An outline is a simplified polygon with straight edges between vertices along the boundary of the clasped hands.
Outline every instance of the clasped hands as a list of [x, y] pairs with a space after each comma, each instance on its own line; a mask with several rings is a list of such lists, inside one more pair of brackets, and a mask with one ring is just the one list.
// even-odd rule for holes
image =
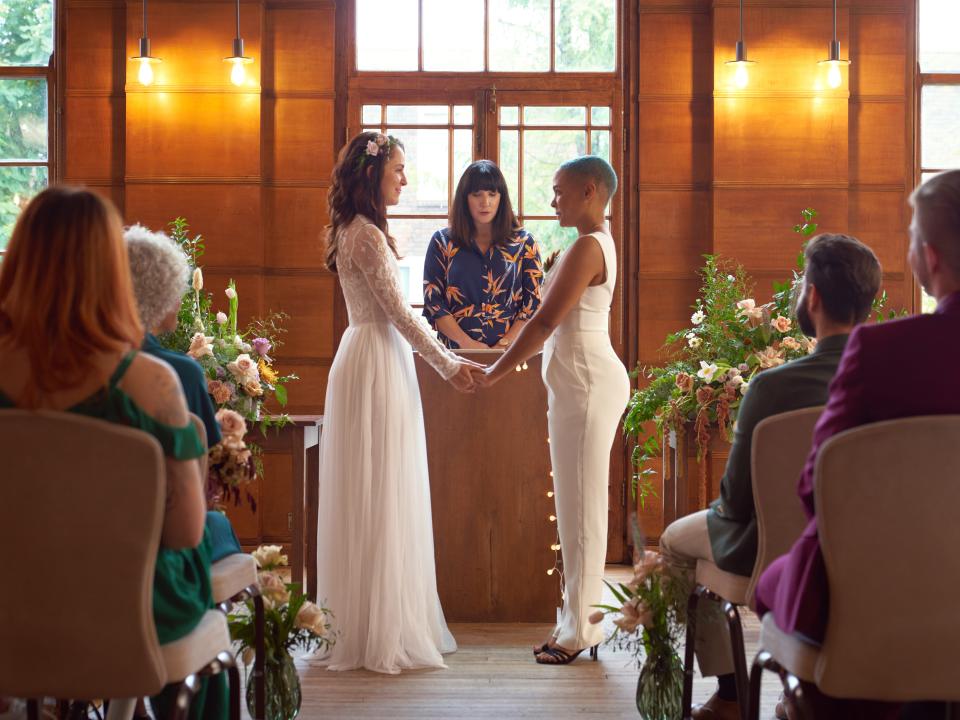
[[493, 366], [488, 367], [461, 356], [457, 373], [447, 380], [459, 391], [467, 394], [475, 392], [477, 389], [491, 386], [497, 380], [489, 374]]

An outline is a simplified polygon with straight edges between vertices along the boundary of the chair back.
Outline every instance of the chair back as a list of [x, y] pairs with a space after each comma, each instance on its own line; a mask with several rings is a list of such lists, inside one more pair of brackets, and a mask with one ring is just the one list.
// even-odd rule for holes
[[863, 426], [834, 436], [821, 447], [816, 464], [815, 499], [819, 535], [830, 591], [828, 626], [816, 670], [817, 684], [827, 695], [897, 701], [928, 699], [960, 701], [960, 661], [956, 652], [960, 644], [957, 598], [960, 593], [960, 524], [957, 515], [960, 504], [960, 415], [905, 418]]
[[167, 681], [153, 618], [152, 589], [165, 505], [165, 470], [161, 448], [155, 439], [142, 431], [63, 412], [4, 410], [0, 412], [0, 456], [4, 465], [0, 485], [0, 529], [9, 541], [2, 568], [6, 579], [0, 602], [0, 696], [80, 698], [138, 697], [155, 694]]
[[787, 412], [768, 417], [757, 424], [752, 437], [751, 469], [754, 501], [758, 523], [758, 552], [747, 593], [749, 605], [755, 609], [754, 599], [755, 589], [761, 574], [773, 560], [787, 552], [805, 527], [807, 520], [797, 493], [797, 484], [811, 449], [814, 428], [823, 410], [822, 405]]

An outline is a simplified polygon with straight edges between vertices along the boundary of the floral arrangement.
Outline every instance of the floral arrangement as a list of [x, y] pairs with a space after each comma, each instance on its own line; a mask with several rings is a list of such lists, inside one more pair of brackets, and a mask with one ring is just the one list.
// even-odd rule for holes
[[[266, 714], [268, 718], [292, 718], [298, 713], [301, 697], [299, 679], [290, 653], [298, 647], [306, 652], [333, 647], [336, 639], [332, 631], [330, 611], [306, 599], [298, 585], [284, 582], [281, 572], [288, 564], [287, 557], [278, 545], [263, 545], [252, 554], [258, 565], [258, 582], [264, 603], [265, 621], [265, 664]], [[254, 660], [255, 634], [255, 621], [253, 601], [248, 599], [240, 610], [229, 615], [230, 636], [239, 646], [242, 660], [248, 672], [247, 683], [247, 708], [252, 708], [254, 683], [250, 682], [249, 669]]]
[[357, 162], [357, 169], [361, 170], [370, 158], [377, 157], [382, 152], [389, 156], [394, 146], [398, 144], [398, 139], [392, 136], [378, 133], [373, 139], [368, 141], [364, 153], [361, 154]]
[[[728, 259], [707, 254], [701, 273], [702, 285], [690, 318], [691, 326], [667, 336], [664, 347], [673, 358], [661, 367], [642, 368], [638, 371], [649, 383], [636, 391], [630, 401], [624, 423], [625, 434], [637, 438], [632, 460], [638, 469], [633, 478], [633, 490], [642, 503], [654, 492], [650, 477], [655, 471], [647, 467], [649, 461], [658, 456], [665, 429], [681, 433], [692, 423], [699, 456], [705, 451], [714, 428], [730, 439], [742, 397], [748, 392], [751, 379], [758, 373], [812, 352], [817, 342], [805, 336], [792, 319], [804, 272], [804, 240], [792, 278], [786, 282], [774, 283], [772, 301], [761, 305], [756, 302], [752, 282], [740, 265]], [[816, 210], [806, 209], [801, 212], [803, 221], [792, 229], [806, 239], [817, 231]], [[876, 320], [884, 319], [883, 309], [887, 299], [885, 291], [874, 303]]]
[[[287, 383], [298, 378], [295, 374], [281, 375], [275, 368], [272, 353], [282, 345], [283, 324], [288, 316], [281, 312], [270, 312], [266, 318], [253, 320], [246, 328], [238, 328], [239, 295], [232, 279], [224, 290], [228, 311], [215, 310], [212, 295], [204, 292], [203, 274], [199, 261], [205, 250], [202, 235], [190, 236], [188, 224], [183, 217], [170, 222], [172, 239], [180, 245], [195, 268], [190, 288], [182, 300], [176, 330], [160, 339], [166, 347], [185, 353], [199, 362], [206, 374], [208, 392], [219, 410], [229, 410], [241, 417], [244, 433], [248, 424], [256, 425], [264, 435], [268, 428], [283, 426], [288, 420], [286, 415], [273, 416], [263, 411], [264, 405], [272, 397], [281, 408], [287, 404]], [[221, 450], [211, 448], [211, 470], [215, 467], [214, 456], [226, 458], [245, 449], [250, 451], [255, 471], [249, 478], [241, 472], [231, 472], [243, 464], [242, 455], [237, 454], [232, 461], [225, 461], [219, 472], [223, 474], [216, 482], [232, 489], [235, 502], [239, 502], [237, 486], [263, 472], [259, 446], [249, 440], [244, 449], [237, 445]], [[231, 415], [232, 427], [239, 427]]]
[[[255, 476], [253, 456], [244, 439], [247, 431], [246, 422], [240, 414], [227, 408], [222, 408], [216, 412], [216, 419], [221, 429], [222, 441], [210, 449], [208, 454], [207, 495], [208, 505], [215, 507], [221, 506], [225, 498], [231, 497], [235, 505], [240, 503], [241, 488], [246, 488]], [[255, 509], [255, 499], [247, 489], [246, 494], [247, 502]]]
[[[650, 720], [681, 720], [683, 669], [679, 654], [679, 647], [685, 636], [686, 610], [687, 600], [692, 587], [691, 582], [668, 565], [663, 557], [651, 551], [643, 551], [633, 569], [633, 578], [627, 583], [606, 583], [620, 606], [601, 605], [590, 617], [591, 623], [600, 624], [607, 615], [613, 616], [615, 630], [606, 642], [618, 650], [628, 651], [641, 670], [636, 693], [636, 705], [641, 716]], [[637, 541], [636, 547], [642, 547], [642, 542]]]

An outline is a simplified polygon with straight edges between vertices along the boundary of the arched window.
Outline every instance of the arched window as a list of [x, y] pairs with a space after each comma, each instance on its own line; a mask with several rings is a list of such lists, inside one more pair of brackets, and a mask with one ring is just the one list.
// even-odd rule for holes
[[30, 198], [49, 183], [54, 175], [55, 136], [50, 109], [54, 104], [54, 0], [3, 0], [3, 13], [0, 17], [0, 254], [4, 250], [20, 210]]

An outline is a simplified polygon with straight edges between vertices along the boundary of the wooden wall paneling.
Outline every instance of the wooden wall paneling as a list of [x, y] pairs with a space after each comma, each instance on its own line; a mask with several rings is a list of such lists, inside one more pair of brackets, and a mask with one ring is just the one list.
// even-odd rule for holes
[[93, 91], [72, 90], [68, 89], [65, 98], [65, 114], [70, 120], [70, 131], [65, 137], [63, 166], [64, 178], [75, 181], [110, 181], [123, 178], [123, 164], [122, 145], [115, 136], [116, 124], [113, 118], [124, 110], [122, 97], [114, 97], [109, 89]]
[[644, 365], [660, 364], [668, 357], [661, 349], [666, 336], [680, 328], [689, 326], [689, 319], [699, 286], [699, 281], [695, 274], [690, 273], [679, 276], [668, 276], [663, 277], [643, 276], [639, 285], [639, 303], [645, 318], [640, 328], [640, 351], [639, 364]]
[[266, 178], [273, 180], [323, 183], [329, 180], [334, 160], [332, 146], [334, 101], [333, 97], [307, 97], [279, 96], [265, 101], [264, 114], [273, 116], [271, 151], [265, 156], [264, 171]]
[[717, 187], [714, 192], [715, 227], [714, 232], [714, 249], [716, 253], [740, 262], [751, 272], [761, 270], [779, 271], [786, 277], [794, 266], [803, 239], [792, 231], [793, 225], [801, 220], [800, 210], [810, 207], [816, 209], [821, 232], [847, 232], [848, 216], [847, 198], [848, 192], [842, 183], [836, 188], [811, 186], [806, 188], [789, 186], [765, 187], [761, 185], [746, 187]]
[[288, 385], [289, 397], [289, 405], [283, 410], [290, 414], [309, 414], [309, 412], [318, 412], [322, 414], [325, 400], [327, 378], [330, 370], [330, 360], [322, 358], [308, 358], [290, 357], [281, 352], [277, 357], [274, 367], [283, 374], [296, 373], [300, 379], [292, 382]]
[[850, 91], [855, 95], [894, 97], [902, 100], [908, 97], [904, 67], [913, 64], [908, 59], [908, 24], [902, 8], [910, 3], [901, 1], [901, 12], [892, 13], [868, 14], [864, 8], [851, 8], [849, 53], [856, 61], [849, 68]]
[[711, 104], [709, 98], [683, 99], [660, 99], [644, 98], [639, 121], [639, 147], [640, 157], [639, 180], [642, 185], [709, 183], [712, 173], [711, 145], [712, 136]]
[[856, 189], [849, 194], [849, 229], [852, 234], [871, 247], [878, 256], [885, 273], [910, 273], [906, 258], [909, 239], [907, 229], [911, 216], [902, 189], [892, 188], [874, 190]]
[[267, 33], [272, 46], [273, 76], [270, 89], [279, 92], [326, 92], [332, 94], [335, 88], [335, 8], [332, 2], [311, 8], [271, 6], [267, 15]]
[[640, 190], [640, 213], [643, 220], [639, 229], [640, 276], [666, 272], [674, 274], [683, 273], [690, 274], [703, 263], [703, 255], [712, 251], [711, 232], [712, 195], [708, 190], [676, 189], [651, 187]]
[[175, 182], [128, 182], [126, 216], [128, 223], [139, 222], [151, 228], [169, 231], [168, 223], [178, 216], [186, 217], [192, 234], [203, 234], [206, 250], [201, 263], [211, 269], [219, 266], [240, 267], [259, 270], [263, 262], [263, 242], [261, 235], [263, 220], [261, 209], [259, 184], [211, 182], [196, 183], [186, 180]]
[[285, 325], [288, 332], [283, 338], [284, 344], [278, 357], [302, 357], [331, 359], [333, 355], [333, 337], [332, 333], [333, 311], [334, 276], [329, 273], [317, 271], [307, 275], [291, 274], [269, 275], [264, 278], [264, 305], [267, 310], [282, 310], [291, 316]]
[[261, 270], [238, 267], [220, 267], [205, 265], [203, 270], [204, 278], [204, 292], [210, 293], [213, 298], [213, 311], [229, 312], [228, 300], [224, 293], [230, 279], [234, 280], [239, 298], [238, 313], [238, 326], [243, 327], [254, 317], [261, 317], [265, 312], [264, 297], [264, 280]]
[[122, 30], [125, 24], [125, 7], [109, 5], [88, 6], [67, 1], [66, 6], [66, 25], [69, 31], [65, 33], [65, 50], [67, 58], [65, 65], [66, 90], [97, 90], [108, 91], [123, 85], [123, 76], [117, 77], [115, 55], [126, 47]]
[[272, 267], [323, 269], [325, 252], [323, 239], [324, 229], [328, 221], [327, 200], [328, 186], [319, 184], [315, 186], [284, 185], [268, 185], [263, 188], [264, 207], [265, 263]]
[[850, 128], [849, 157], [851, 182], [872, 185], [897, 185], [908, 188], [912, 183], [903, 174], [908, 151], [902, 131], [906, 120], [906, 102], [901, 98], [873, 102], [870, 98], [853, 99], [850, 106]]

